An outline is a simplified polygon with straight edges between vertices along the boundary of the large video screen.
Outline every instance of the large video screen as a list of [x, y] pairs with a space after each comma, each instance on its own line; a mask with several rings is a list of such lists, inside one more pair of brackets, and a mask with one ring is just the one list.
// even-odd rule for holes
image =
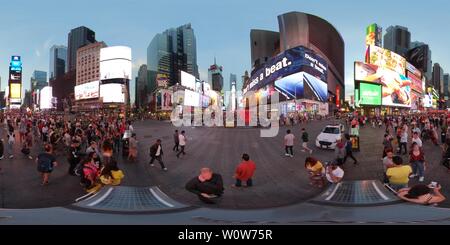
[[422, 80], [415, 76], [413, 73], [407, 72], [407, 76], [408, 78], [411, 82], [411, 89], [419, 93], [422, 93], [423, 91]]
[[111, 83], [107, 84], [104, 84], [100, 85], [100, 97], [102, 97], [104, 103], [125, 103], [125, 85], [121, 84]]
[[75, 86], [75, 91], [74, 89], [75, 95], [75, 100], [91, 99], [98, 98], [99, 96], [99, 81], [94, 81], [92, 82], [91, 82]]
[[126, 79], [130, 80], [132, 73], [131, 55], [131, 51], [130, 47], [118, 46], [103, 48], [100, 51], [100, 77], [102, 80], [115, 79]]
[[373, 105], [377, 106], [381, 105], [381, 98], [382, 96], [381, 91], [382, 93], [381, 85], [378, 84], [360, 83], [360, 87], [359, 89], [360, 97], [359, 95], [361, 105]]
[[189, 90], [185, 90], [184, 99], [184, 105], [186, 106], [190, 106], [199, 107], [200, 103], [200, 94]]
[[275, 81], [274, 85], [276, 90], [280, 92], [286, 99], [297, 99], [301, 98], [315, 100], [325, 102], [328, 100], [328, 95], [327, 84], [319, 79], [305, 72], [300, 72], [287, 76]]
[[43, 88], [42, 89], [40, 92], [40, 109], [49, 109], [53, 108], [52, 99], [53, 99], [52, 88], [53, 87], [47, 86]]
[[432, 94], [428, 93], [425, 93], [423, 101], [423, 106], [427, 108], [429, 108], [433, 107], [433, 98]]
[[408, 51], [407, 56], [409, 62], [415, 67], [425, 72], [428, 72], [428, 61], [429, 63], [428, 56], [429, 46], [427, 45], [423, 45], [412, 49]]
[[21, 84], [19, 83], [11, 83], [9, 84], [10, 92], [9, 94], [11, 99], [21, 99]]
[[158, 106], [162, 111], [172, 110], [172, 98], [173, 94], [172, 91], [163, 89], [161, 89], [159, 93], [160, 99], [159, 97], [159, 102]]
[[277, 79], [289, 76], [289, 75], [300, 72], [304, 72], [308, 73], [322, 81], [327, 81], [327, 77], [328, 67], [327, 62], [313, 51], [303, 46], [300, 46], [284, 51], [266, 63], [265, 66], [253, 73], [250, 84], [243, 89], [244, 95], [247, 91], [254, 90], [258, 90], [268, 85], [272, 85]]
[[192, 75], [186, 72], [182, 71], [181, 72], [181, 85], [192, 90], [195, 90], [196, 86], [196, 80], [195, 76]]
[[392, 70], [400, 74], [405, 75], [406, 63], [406, 59], [402, 57], [402, 56], [391, 51], [386, 49], [384, 49], [374, 45], [369, 45], [368, 47], [369, 51], [368, 53], [369, 55], [367, 63], [387, 68]]
[[411, 81], [403, 75], [400, 74], [387, 68], [381, 67], [374, 65], [367, 64], [360, 62], [355, 62], [355, 80], [359, 81], [377, 83], [382, 85], [382, 105], [390, 106], [407, 107], [411, 107], [411, 100], [410, 96], [411, 90]]

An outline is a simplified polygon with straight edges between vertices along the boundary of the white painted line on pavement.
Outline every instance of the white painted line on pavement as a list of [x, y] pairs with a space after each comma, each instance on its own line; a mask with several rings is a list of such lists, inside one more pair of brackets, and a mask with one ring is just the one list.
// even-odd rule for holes
[[109, 188], [107, 192], [101, 197], [95, 201], [91, 203], [90, 203], [86, 206], [91, 206], [91, 207], [96, 205], [105, 199], [106, 197], [110, 195], [110, 194], [113, 190], [113, 188]]
[[332, 198], [335, 194], [337, 190], [341, 185], [341, 183], [338, 183], [332, 192], [325, 200], [328, 201], [332, 199]]
[[380, 191], [380, 190], [375, 183], [376, 182], [372, 182], [372, 184], [375, 189], [380, 196], [385, 200], [389, 200], [389, 198]]
[[175, 206], [171, 204], [162, 199], [153, 189], [154, 188], [149, 188], [150, 191], [158, 201], [169, 207], [173, 207]]

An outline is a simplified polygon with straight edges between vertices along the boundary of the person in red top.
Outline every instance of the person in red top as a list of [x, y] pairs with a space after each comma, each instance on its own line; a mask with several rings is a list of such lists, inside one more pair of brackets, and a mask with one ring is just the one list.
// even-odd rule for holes
[[242, 187], [242, 181], [246, 181], [247, 187], [251, 187], [253, 185], [252, 178], [254, 174], [256, 167], [255, 163], [251, 160], [248, 154], [244, 153], [242, 157], [242, 162], [237, 166], [234, 177], [236, 180], [235, 186], [234, 184], [233, 187]]

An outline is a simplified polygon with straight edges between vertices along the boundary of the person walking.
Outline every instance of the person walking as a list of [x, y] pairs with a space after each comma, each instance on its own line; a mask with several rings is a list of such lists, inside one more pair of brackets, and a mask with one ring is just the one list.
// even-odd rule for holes
[[58, 163], [57, 162], [55, 157], [52, 153], [52, 147], [50, 144], [46, 144], [44, 147], [45, 152], [39, 154], [37, 158], [36, 159], [37, 168], [38, 172], [40, 172], [42, 177], [42, 181], [41, 185], [48, 185], [49, 183], [49, 177], [54, 167], [56, 167]]
[[161, 166], [162, 170], [166, 171], [168, 170], [165, 166], [162, 160], [163, 151], [160, 138], [159, 140], [158, 138], [157, 140], [150, 148], [150, 155], [151, 159], [149, 163], [153, 168], [154, 164], [153, 163], [155, 159], [156, 159]]
[[411, 177], [409, 178], [419, 177], [419, 182], [423, 182], [424, 180], [425, 160], [424, 153], [417, 143], [413, 143], [412, 145], [412, 149], [410, 153], [410, 163], [412, 167], [413, 170], [413, 174], [409, 176]]
[[7, 136], [7, 140], [8, 144], [7, 147], [10, 160], [11, 159], [14, 157], [14, 150], [15, 138], [15, 134], [13, 133], [8, 133]]
[[345, 144], [345, 152], [346, 152], [345, 156], [343, 160], [343, 164], [345, 164], [346, 161], [349, 156], [352, 160], [353, 160], [355, 165], [359, 164], [358, 163], [358, 162], [353, 155], [352, 143], [350, 139], [350, 135], [349, 134], [345, 134], [346, 141]]
[[305, 152], [306, 149], [311, 155], [313, 151], [313, 150], [309, 148], [308, 147], [309, 138], [308, 133], [307, 133], [305, 128], [302, 128], [302, 137], [301, 135], [303, 143], [302, 144], [302, 152]]
[[183, 130], [179, 136], [179, 144], [181, 148], [181, 149], [176, 155], [178, 159], [181, 154], [185, 155], [186, 154], [185, 152], [186, 140], [187, 142], [185, 135], [185, 131]]
[[253, 186], [253, 182], [252, 180], [254, 173], [256, 169], [256, 165], [250, 158], [248, 154], [244, 153], [242, 156], [242, 160], [243, 160], [237, 167], [234, 174], [233, 178], [236, 179], [236, 183], [231, 187], [242, 187], [242, 182], [244, 181], [246, 182], [246, 186], [249, 187]]
[[400, 141], [398, 154], [402, 154], [402, 149], [404, 149], [404, 151], [403, 155], [407, 154], [407, 148], [408, 138], [408, 134], [407, 130], [403, 129], [401, 129], [400, 136]]
[[175, 132], [173, 136], [174, 141], [174, 145], [173, 150], [174, 151], [178, 152], [179, 150], [179, 134], [178, 130], [175, 130]]
[[291, 130], [287, 130], [286, 134], [284, 138], [285, 152], [285, 156], [292, 157], [293, 157], [293, 149], [295, 137], [291, 132]]
[[136, 134], [134, 133], [133, 132], [129, 140], [129, 149], [128, 160], [135, 162], [137, 158], [137, 147], [138, 141], [136, 139]]
[[339, 139], [336, 144], [335, 151], [335, 157], [337, 165], [340, 166], [344, 164], [344, 160], [346, 156], [346, 151], [345, 144], [342, 139]]
[[69, 165], [68, 173], [73, 176], [75, 176], [75, 172], [74, 171], [76, 167], [80, 162], [82, 154], [81, 155], [80, 148], [79, 150], [80, 145], [79, 141], [75, 140], [72, 140], [71, 146], [69, 149], [68, 161], [70, 166]]

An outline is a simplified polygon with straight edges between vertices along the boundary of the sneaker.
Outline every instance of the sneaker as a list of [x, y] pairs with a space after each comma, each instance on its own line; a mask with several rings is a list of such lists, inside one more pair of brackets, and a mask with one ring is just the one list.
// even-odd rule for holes
[[4, 155], [0, 156], [0, 160], [1, 160], [5, 157], [3, 156]]
[[33, 158], [32, 156], [28, 156], [28, 157], [31, 161]]
[[288, 155], [292, 158], [295, 156], [293, 155]]
[[286, 153], [285, 156], [289, 156], [291, 155]]
[[164, 171], [168, 171], [168, 169], [167, 168], [163, 168]]
[[417, 174], [413, 174], [408, 177], [410, 178], [414, 178], [418, 176]]
[[151, 167], [154, 167], [154, 164], [150, 164]]
[[424, 181], [424, 177], [420, 177], [419, 180], [419, 182], [423, 182]]
[[11, 159], [15, 156], [11, 155], [10, 154], [9, 159]]
[[313, 152], [313, 150], [310, 150], [310, 154], [314, 153]]

